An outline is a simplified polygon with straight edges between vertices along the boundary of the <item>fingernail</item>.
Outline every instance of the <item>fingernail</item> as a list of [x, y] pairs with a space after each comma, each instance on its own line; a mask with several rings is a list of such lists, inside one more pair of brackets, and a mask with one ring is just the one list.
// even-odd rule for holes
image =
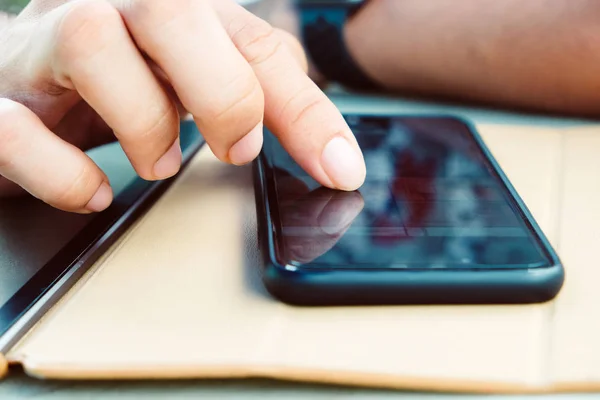
[[159, 179], [164, 179], [172, 176], [176, 174], [179, 170], [181, 165], [182, 159], [182, 154], [180, 146], [180, 142], [179, 137], [173, 144], [167, 152], [155, 163], [154, 168], [154, 175]]
[[324, 148], [321, 158], [321, 165], [325, 172], [337, 189], [346, 190], [355, 190], [359, 188], [364, 181], [366, 174], [366, 168], [361, 154], [343, 137], [337, 136], [331, 140]]
[[362, 210], [364, 206], [364, 202], [361, 195], [356, 192], [338, 192], [339, 194], [335, 196], [330, 200], [322, 211], [318, 218], [318, 222], [321, 229], [326, 233], [331, 235], [338, 234], [351, 224]]
[[244, 165], [254, 160], [258, 156], [263, 144], [263, 123], [261, 122], [241, 139], [230, 148], [229, 155], [230, 162], [236, 165]]
[[86, 209], [93, 212], [99, 212], [105, 210], [110, 204], [112, 200], [113, 195], [111, 187], [105, 182], [103, 182], [89, 202], [86, 204]]

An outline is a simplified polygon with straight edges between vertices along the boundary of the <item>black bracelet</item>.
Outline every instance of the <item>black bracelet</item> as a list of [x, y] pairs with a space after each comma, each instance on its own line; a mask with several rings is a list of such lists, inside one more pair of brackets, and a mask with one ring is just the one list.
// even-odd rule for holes
[[348, 18], [358, 11], [363, 2], [331, 1], [302, 1], [298, 3], [301, 17], [303, 41], [309, 57], [319, 72], [328, 80], [337, 82], [352, 89], [369, 90], [381, 89], [379, 85], [361, 70], [350, 54], [346, 45], [343, 34], [343, 27]]

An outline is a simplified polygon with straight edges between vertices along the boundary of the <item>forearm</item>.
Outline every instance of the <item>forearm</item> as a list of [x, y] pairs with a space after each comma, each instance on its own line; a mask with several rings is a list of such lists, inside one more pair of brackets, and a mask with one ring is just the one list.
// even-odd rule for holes
[[598, 114], [600, 110], [600, 26], [600, 2], [579, 0], [462, 0], [372, 0], [347, 26], [346, 37], [351, 52], [363, 69], [376, 80], [393, 90], [510, 106], [579, 114]]

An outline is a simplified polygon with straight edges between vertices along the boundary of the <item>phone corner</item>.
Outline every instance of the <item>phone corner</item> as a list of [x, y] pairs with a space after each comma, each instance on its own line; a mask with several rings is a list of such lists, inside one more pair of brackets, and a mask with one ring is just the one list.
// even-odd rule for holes
[[308, 305], [306, 295], [311, 292], [309, 279], [302, 273], [293, 266], [288, 266], [280, 265], [269, 258], [265, 258], [263, 265], [262, 281], [267, 291], [274, 298], [286, 304], [295, 306]]
[[563, 288], [566, 278], [564, 267], [560, 262], [557, 262], [548, 267], [530, 270], [529, 273], [532, 278], [530, 283], [532, 291], [538, 294], [539, 298], [539, 302], [545, 302], [550, 301], [557, 297]]

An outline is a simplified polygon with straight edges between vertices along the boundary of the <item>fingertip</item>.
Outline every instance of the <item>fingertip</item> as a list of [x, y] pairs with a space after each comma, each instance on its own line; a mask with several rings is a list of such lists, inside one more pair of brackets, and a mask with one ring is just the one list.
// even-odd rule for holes
[[109, 207], [111, 203], [113, 198], [113, 194], [112, 189], [108, 183], [102, 181], [102, 183], [85, 207], [85, 210], [92, 212], [100, 212], [104, 210]]
[[229, 160], [235, 165], [243, 165], [252, 161], [257, 157], [261, 150], [263, 145], [263, 122], [258, 123], [252, 130], [230, 148], [229, 153]]
[[321, 156], [321, 166], [331, 181], [333, 188], [346, 191], [352, 191], [356, 190], [362, 186], [366, 178], [366, 166], [362, 154], [357, 146], [353, 146], [345, 137], [339, 136], [334, 136], [325, 146]]
[[178, 137], [171, 146], [155, 164], [153, 170], [154, 176], [158, 179], [165, 179], [170, 177], [176, 174], [179, 170], [181, 166], [182, 160], [182, 152], [180, 144], [180, 140]]

